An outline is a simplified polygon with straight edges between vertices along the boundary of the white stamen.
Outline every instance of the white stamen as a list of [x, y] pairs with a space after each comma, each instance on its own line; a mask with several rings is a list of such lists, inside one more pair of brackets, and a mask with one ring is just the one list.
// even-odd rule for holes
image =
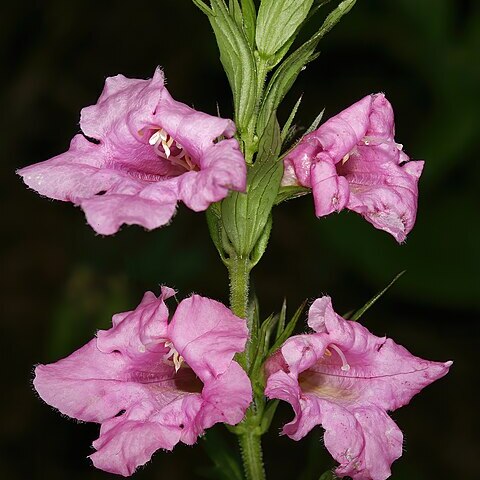
[[178, 354], [178, 352], [175, 352], [173, 356], [173, 360], [175, 371], [176, 373], [180, 369], [183, 361], [184, 361], [183, 357]]
[[341, 163], [342, 163], [343, 166], [349, 159], [351, 154], [349, 153], [347, 153], [342, 159]]
[[169, 352], [163, 357], [167, 360], [170, 360], [170, 357], [172, 357], [171, 360], [172, 361], [174, 365], [175, 371], [176, 373], [180, 369], [184, 359], [178, 352], [175, 348], [172, 342], [168, 341], [166, 342], [165, 343], [165, 347], [170, 349]]
[[159, 135], [162, 140], [162, 141], [166, 141], [168, 137], [168, 134], [164, 131], [166, 130], [160, 129], [159, 131]]
[[168, 143], [164, 141], [162, 141], [162, 147], [163, 147], [167, 160], [170, 156], [171, 152]]
[[160, 131], [156, 131], [150, 138], [149, 140], [149, 144], [153, 146], [154, 145], [159, 141], [160, 137]]
[[350, 366], [347, 361], [345, 356], [343, 353], [336, 345], [332, 344], [328, 346], [336, 351], [342, 361], [342, 365], [341, 370], [344, 371], [348, 371], [350, 370]]

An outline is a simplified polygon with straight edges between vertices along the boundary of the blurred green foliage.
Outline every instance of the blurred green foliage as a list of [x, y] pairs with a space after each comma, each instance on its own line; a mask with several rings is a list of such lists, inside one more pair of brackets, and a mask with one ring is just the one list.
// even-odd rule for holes
[[[50, 202], [25, 189], [13, 170], [64, 151], [78, 129], [79, 109], [96, 101], [106, 76], [122, 73], [134, 77], [150, 77], [157, 63], [164, 67], [172, 96], [215, 115], [217, 101], [222, 115], [231, 116], [231, 100], [209, 24], [189, 0], [153, 2], [46, 0], [9, 3], [0, 16], [0, 48], [4, 73], [0, 79], [2, 178], [2, 344], [6, 367], [0, 419], [2, 426], [0, 473], [8, 479], [97, 479], [111, 477], [90, 467], [86, 459], [98, 427], [67, 421], [38, 400], [30, 385], [34, 363], [54, 361], [89, 340], [97, 329], [107, 327], [113, 313], [135, 307], [146, 289], [158, 292], [160, 283], [177, 287], [180, 298], [194, 291], [227, 302], [227, 275], [209, 240], [204, 216], [181, 207], [171, 226], [148, 233], [137, 227], [124, 228], [116, 237], [100, 238], [87, 226], [81, 211], [61, 202]], [[473, 0], [363, 0], [320, 44], [321, 56], [304, 71], [279, 114], [284, 122], [301, 92], [305, 98], [299, 110], [300, 127], [307, 127], [323, 107], [326, 119], [368, 93], [383, 90], [396, 109], [397, 137], [412, 158], [425, 160], [417, 224], [403, 247], [353, 213], [343, 213], [319, 220], [314, 217], [312, 199], [308, 196], [275, 208], [271, 246], [254, 272], [255, 289], [261, 301], [262, 315], [279, 309], [285, 295], [292, 309], [305, 300], [329, 292], [338, 312], [358, 308], [403, 268], [408, 271], [362, 319], [377, 334], [388, 334], [417, 354], [437, 360], [456, 360], [451, 373], [393, 416], [407, 434], [404, 458], [394, 464], [393, 479], [420, 480], [456, 478], [475, 479], [478, 438], [475, 354], [478, 348], [479, 268], [479, 166], [476, 143], [479, 137], [480, 85], [480, 2]], [[282, 404], [266, 444], [265, 460], [273, 479], [316, 479], [333, 464], [322, 448], [319, 429], [300, 443], [276, 435], [284, 421], [291, 418], [291, 411]], [[159, 453], [135, 478], [198, 478], [191, 466], [208, 467], [209, 461], [203, 448], [178, 447], [174, 454]], [[318, 25], [326, 11], [322, 8], [311, 26]]]

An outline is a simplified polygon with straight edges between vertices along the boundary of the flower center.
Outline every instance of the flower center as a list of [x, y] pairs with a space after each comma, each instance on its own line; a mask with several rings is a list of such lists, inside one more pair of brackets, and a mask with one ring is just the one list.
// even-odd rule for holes
[[153, 133], [149, 140], [149, 142], [157, 156], [172, 163], [173, 165], [182, 167], [186, 170], [198, 170], [198, 166], [193, 161], [190, 155], [186, 151], [183, 146], [172, 137], [162, 128], [160, 128]]
[[181, 368], [182, 364], [184, 361], [184, 359], [175, 348], [172, 342], [168, 341], [166, 342], [165, 343], [165, 347], [170, 349], [169, 350], [164, 356], [164, 359], [168, 362], [172, 362], [174, 366], [176, 373]]

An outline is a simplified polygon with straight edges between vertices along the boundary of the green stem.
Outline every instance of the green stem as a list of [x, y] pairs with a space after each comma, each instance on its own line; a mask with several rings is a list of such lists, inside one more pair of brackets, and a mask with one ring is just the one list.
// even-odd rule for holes
[[247, 313], [250, 273], [251, 268], [249, 258], [238, 256], [236, 256], [231, 259], [229, 267], [230, 287], [230, 301], [231, 309], [234, 314], [242, 318], [247, 318]]
[[[263, 480], [266, 478], [263, 466], [261, 442], [261, 436], [259, 432], [259, 416], [255, 414], [253, 405], [248, 411], [240, 429], [238, 434], [245, 474], [247, 480]], [[231, 257], [229, 264], [230, 292], [230, 301], [232, 311], [238, 316], [242, 318], [248, 318], [248, 297], [251, 265], [249, 257], [236, 256]], [[244, 353], [236, 356], [238, 361], [247, 372], [248, 367], [246, 355]]]
[[245, 473], [246, 480], [263, 480], [266, 478], [263, 464], [262, 456], [261, 437], [253, 431], [247, 431], [246, 433], [239, 435], [239, 442], [241, 450]]

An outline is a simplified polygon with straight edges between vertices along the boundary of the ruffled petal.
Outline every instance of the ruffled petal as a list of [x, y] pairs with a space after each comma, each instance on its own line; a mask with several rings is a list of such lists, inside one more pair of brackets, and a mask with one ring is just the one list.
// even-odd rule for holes
[[168, 298], [174, 294], [172, 289], [164, 287], [159, 298], [151, 292], [146, 292], [141, 302], [136, 309], [116, 318], [122, 318], [121, 322], [116, 320], [113, 327], [108, 330], [100, 330], [97, 334], [97, 346], [102, 352], [109, 353], [118, 351], [132, 359], [143, 359], [148, 362], [148, 353], [154, 352], [165, 349], [164, 344], [167, 339], [168, 310], [164, 302]]
[[35, 370], [34, 387], [45, 402], [56, 408], [62, 413], [74, 418], [85, 421], [101, 422], [116, 415], [120, 411], [127, 408], [131, 402], [135, 402], [142, 398], [144, 392], [140, 385], [125, 382], [124, 373], [127, 365], [123, 356], [117, 353], [105, 354], [97, 348], [95, 338], [68, 357], [50, 365], [38, 365]]
[[[97, 233], [107, 235], [116, 233], [123, 224], [131, 225], [136, 224], [151, 230], [167, 224], [175, 214], [177, 203], [177, 196], [174, 190], [162, 185], [150, 184], [145, 187], [138, 184], [127, 190], [127, 193], [116, 193], [111, 192], [107, 195], [98, 195], [79, 202], [84, 211], [88, 222]], [[125, 188], [118, 188], [119, 192], [125, 191]]]
[[[345, 437], [349, 440], [346, 445], [341, 436], [332, 429], [326, 429], [325, 436], [325, 445], [332, 455], [340, 464], [334, 472], [339, 476], [350, 476], [354, 480], [385, 480], [391, 476], [391, 464], [402, 456], [403, 434], [393, 420], [381, 409], [374, 406], [367, 407], [355, 409], [352, 414], [346, 413], [351, 416], [349, 421], [345, 426], [347, 430], [349, 424], [354, 427], [355, 431], [345, 431]], [[363, 449], [359, 451], [357, 442], [359, 436], [363, 437]], [[339, 407], [333, 406], [335, 411]]]
[[232, 138], [214, 145], [207, 149], [200, 161], [201, 170], [188, 172], [178, 177], [178, 184], [179, 198], [190, 208], [195, 211], [205, 211], [211, 203], [216, 202], [226, 197], [229, 190], [245, 191], [246, 187], [246, 164], [243, 156], [239, 149], [238, 142]]
[[323, 151], [327, 152], [330, 156], [337, 163], [346, 155], [350, 153], [354, 148], [366, 134], [370, 125], [370, 116], [375, 95], [368, 95], [362, 99], [328, 120], [315, 131], [310, 134], [316, 138], [322, 147]]
[[96, 104], [82, 109], [81, 114], [80, 126], [83, 132], [88, 136], [110, 145], [122, 144], [126, 139], [132, 138], [137, 141], [142, 141], [142, 129], [146, 126], [154, 124], [154, 118], [161, 96], [165, 92], [163, 71], [157, 68], [152, 79], [146, 80], [126, 78], [122, 75], [106, 78], [105, 87]]
[[204, 382], [225, 372], [232, 360], [235, 353], [243, 351], [248, 335], [248, 329], [245, 320], [234, 315], [227, 307], [216, 301], [196, 295], [193, 295], [180, 303], [168, 327], [168, 335], [179, 353]]
[[89, 456], [95, 467], [111, 473], [118, 474], [126, 477], [132, 475], [138, 466], [143, 465], [150, 460], [154, 452], [159, 449], [171, 450], [179, 442], [181, 430], [178, 426], [171, 426], [158, 422], [153, 418], [139, 417], [138, 410], [129, 418], [124, 415], [113, 418], [102, 424], [99, 438], [93, 442], [93, 446], [97, 451]]
[[233, 137], [236, 130], [235, 125], [231, 120], [213, 116], [197, 111], [186, 105], [173, 99], [167, 90], [164, 89], [160, 98], [155, 118], [159, 125], [172, 137], [178, 142], [195, 158], [201, 158], [206, 150], [213, 146], [215, 141], [220, 137], [229, 138]]
[[250, 381], [247, 375], [240, 365], [233, 361], [224, 373], [206, 384], [202, 392], [202, 396], [205, 402], [203, 408], [199, 415], [199, 420], [203, 429], [207, 429], [215, 424], [220, 422], [232, 425], [239, 423], [243, 418], [248, 407], [252, 400], [252, 389]]

